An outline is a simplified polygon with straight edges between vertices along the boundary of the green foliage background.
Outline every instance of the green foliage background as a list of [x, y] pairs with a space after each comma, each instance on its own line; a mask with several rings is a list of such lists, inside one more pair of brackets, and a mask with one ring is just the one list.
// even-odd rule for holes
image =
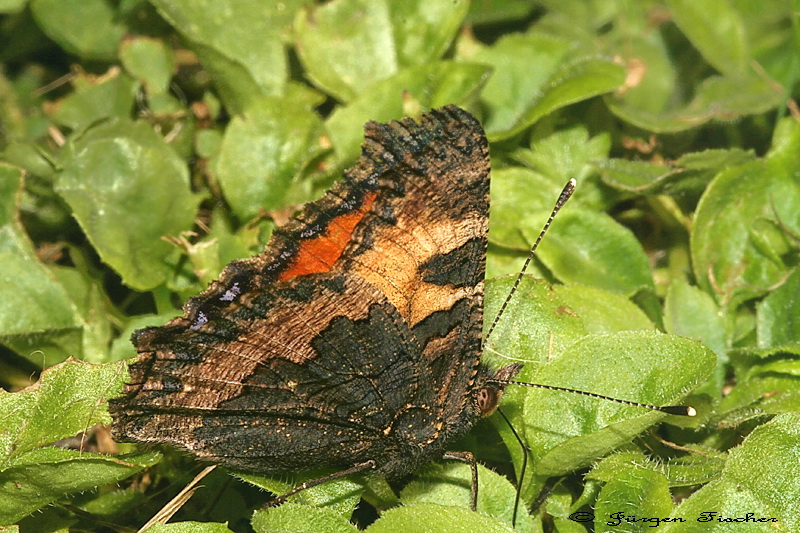
[[[106, 400], [122, 390], [131, 331], [178, 315], [181, 302], [204, 289], [229, 261], [261, 251], [273, 227], [302, 203], [317, 198], [358, 156], [365, 121], [387, 121], [453, 103], [479, 116], [491, 141], [493, 172], [486, 317], [493, 317], [567, 177], [579, 178], [578, 192], [554, 224], [518, 294], [486, 349], [484, 361], [495, 366], [511, 359], [527, 364], [519, 378], [661, 405], [685, 401], [701, 414], [690, 421], [574, 395], [511, 387], [502, 406], [529, 447], [531, 460], [522, 478], [522, 452], [502, 420], [488, 419], [454, 448], [471, 449], [495, 471], [481, 467], [479, 514], [469, 511], [469, 474], [463, 465], [437, 462], [393, 488], [375, 479], [349, 479], [312, 489], [277, 509], [253, 511], [268, 498], [259, 488], [280, 492], [315, 472], [277, 479], [214, 471], [172, 520], [149, 531], [422, 531], [511, 531], [515, 478], [521, 478], [524, 506], [539, 502], [531, 517], [522, 511], [515, 524], [517, 531], [606, 532], [610, 513], [686, 520], [660, 524], [659, 531], [800, 531], [800, 387], [800, 268], [800, 113], [795, 102], [800, 76], [800, 6], [796, 0], [611, 1], [429, 0], [262, 0], [0, 0], [0, 384], [0, 531], [136, 531], [200, 470], [187, 456], [118, 446], [108, 440]], [[726, 517], [774, 518], [777, 522], [696, 521], [704, 510]], [[612, 531], [647, 531], [652, 522], [623, 522]]]

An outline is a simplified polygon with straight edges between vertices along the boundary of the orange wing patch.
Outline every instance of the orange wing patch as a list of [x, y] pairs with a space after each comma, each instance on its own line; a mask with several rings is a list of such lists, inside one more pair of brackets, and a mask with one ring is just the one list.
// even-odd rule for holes
[[357, 210], [341, 215], [330, 220], [325, 231], [314, 237], [300, 242], [299, 248], [286, 269], [280, 275], [277, 281], [286, 281], [299, 276], [330, 271], [343, 252], [348, 243], [355, 228], [367, 213], [376, 197], [376, 192], [366, 194], [362, 204]]

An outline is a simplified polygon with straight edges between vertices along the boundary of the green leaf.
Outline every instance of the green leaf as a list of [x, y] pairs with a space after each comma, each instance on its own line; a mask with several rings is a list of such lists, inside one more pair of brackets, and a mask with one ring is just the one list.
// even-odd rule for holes
[[800, 226], [800, 189], [793, 177], [800, 167], [800, 127], [793, 121], [784, 121], [778, 126], [772, 151], [763, 159], [722, 171], [709, 186], [698, 205], [691, 237], [691, 249], [694, 272], [701, 288], [716, 297], [721, 304], [734, 307], [742, 301], [763, 294], [787, 275], [788, 270], [783, 258], [792, 248], [782, 227], [797, 233]]
[[319, 87], [341, 101], [350, 102], [376, 82], [389, 78], [404, 67], [422, 65], [438, 60], [450, 44], [467, 10], [468, 2], [461, 0], [413, 0], [402, 2], [351, 0], [337, 0], [305, 10], [296, 22], [299, 56], [311, 80]]
[[[595, 506], [595, 530], [602, 531], [613, 525], [613, 531], [636, 533], [648, 531], [659, 524], [658, 519], [668, 517], [673, 508], [673, 504], [667, 481], [663, 474], [632, 464], [604, 485], [598, 496]], [[626, 523], [625, 516], [633, 516], [650, 520], [647, 522]]]
[[143, 469], [156, 463], [159, 455], [153, 452], [114, 457], [57, 448], [40, 448], [20, 456], [13, 466], [0, 470], [0, 524], [13, 523], [68, 494], [89, 490], [97, 486], [120, 481]]
[[[681, 503], [673, 516], [684, 517], [686, 524], [670, 524], [661, 527], [664, 532], [722, 532], [746, 530], [756, 532], [795, 531], [800, 527], [800, 490], [797, 483], [794, 469], [786, 466], [796, 464], [800, 458], [800, 414], [787, 412], [753, 431], [738, 447], [731, 450], [730, 457], [720, 479], [711, 482]], [[744, 519], [749, 514], [752, 520], [743, 525], [743, 520], [730, 522], [730, 519]], [[697, 521], [702, 513], [716, 513], [701, 515], [710, 519], [703, 522]], [[753, 519], [764, 519], [755, 523]], [[719, 521], [720, 517], [729, 521]]]
[[18, 222], [17, 205], [22, 174], [19, 169], [0, 162], [0, 261], [3, 266], [4, 275], [0, 277], [0, 324], [0, 336], [6, 343], [14, 339], [31, 339], [31, 335], [44, 333], [73, 330], [79, 327], [80, 321], [75, 307], [64, 288], [52, 274], [44, 268], [36, 256], [31, 243]]
[[[537, 253], [542, 262], [561, 280], [568, 283], [583, 282], [602, 289], [630, 296], [642, 290], [652, 290], [654, 287], [647, 257], [639, 242], [631, 232], [604, 213], [573, 208], [561, 212], [549, 231], [548, 238], [543, 241]], [[520, 225], [523, 234], [531, 244], [541, 230], [541, 216], [535, 223], [528, 216]]]
[[118, 45], [125, 32], [126, 28], [112, 4], [104, 0], [31, 0], [30, 5], [31, 11], [37, 23], [43, 32], [67, 51], [89, 60], [109, 61], [115, 58]]
[[303, 533], [314, 531], [336, 533], [354, 533], [359, 530], [348, 522], [347, 518], [329, 509], [303, 505], [288, 502], [278, 507], [259, 511], [254, 514], [252, 522], [253, 529], [258, 533], [268, 533], [278, 531], [288, 533]]
[[117, 69], [112, 69], [105, 76], [99, 77], [80, 75], [74, 79], [75, 91], [56, 103], [51, 112], [51, 116], [56, 123], [73, 129], [77, 129], [99, 119], [116, 117], [122, 119], [128, 118], [133, 107], [135, 95], [138, 88], [138, 83]]
[[73, 214], [104, 262], [116, 270], [128, 286], [142, 290], [152, 289], [166, 280], [171, 270], [167, 259], [175, 250], [161, 237], [174, 236], [191, 228], [199, 198], [190, 192], [188, 174], [185, 164], [166, 143], [148, 124], [113, 119], [72, 138], [65, 148], [62, 168], [55, 188], [73, 210]]
[[369, 533], [407, 533], [411, 531], [435, 531], [439, 533], [473, 533], [477, 531], [484, 533], [509, 533], [514, 531], [509, 525], [495, 519], [481, 515], [459, 507], [452, 507], [430, 503], [418, 503], [386, 510], [379, 519], [365, 530]]
[[231, 533], [232, 530], [222, 523], [202, 522], [197, 522], [188, 521], [165, 524], [155, 524], [147, 529], [147, 533]]
[[224, 134], [217, 163], [219, 181], [227, 199], [240, 220], [245, 221], [255, 217], [261, 209], [270, 210], [289, 204], [297, 204], [311, 200], [309, 187], [298, 181], [300, 174], [310, 160], [321, 152], [319, 142], [322, 124], [316, 114], [308, 109], [304, 104], [285, 99], [264, 99], [248, 108], [244, 115], [233, 119]]
[[0, 390], [0, 455], [0, 523], [11, 523], [66, 494], [86, 490], [100, 484], [118, 481], [156, 462], [159, 454], [147, 453], [117, 458], [46, 446], [63, 438], [71, 437], [97, 424], [111, 422], [103, 404], [104, 400], [118, 394], [126, 377], [123, 364], [93, 365], [72, 360], [45, 370], [38, 384], [17, 393], [10, 393]]
[[[524, 112], [546, 87], [549, 80], [558, 70], [570, 50], [570, 43], [552, 34], [505, 35], [491, 46], [479, 50], [468, 59], [492, 67], [493, 73], [482, 94], [482, 100], [488, 108], [487, 116], [484, 121], [484, 127], [490, 132], [505, 131], [514, 126]], [[517, 59], [522, 56], [537, 68], [531, 68]]]
[[29, 0], [0, 0], [0, 13], [8, 14], [12, 14], [21, 11], [25, 7]]
[[[550, 363], [541, 367], [532, 377], [534, 382], [566, 387], [654, 405], [674, 404], [707, 378], [716, 363], [714, 354], [695, 341], [650, 331], [630, 331], [611, 334], [587, 336], [556, 355]], [[537, 474], [547, 476], [559, 475], [587, 465], [592, 461], [627, 442], [664, 415], [639, 408], [591, 398], [574, 397], [568, 394], [533, 389], [527, 392], [524, 407], [524, 432], [535, 459]]]
[[729, 0], [704, 0], [702, 4], [688, 0], [668, 0], [667, 4], [677, 25], [708, 62], [722, 74], [738, 74], [749, 70], [751, 60], [745, 27], [740, 13]]
[[687, 192], [704, 190], [715, 174], [727, 167], [737, 166], [754, 160], [752, 152], [734, 149], [732, 150], [705, 150], [701, 152], [689, 153], [682, 156], [672, 164], [656, 163], [613, 158], [599, 161], [598, 165], [604, 182], [615, 188], [640, 194], [668, 194], [672, 196], [680, 197]]
[[665, 326], [668, 333], [697, 339], [702, 341], [719, 355], [726, 353], [726, 344], [724, 323], [718, 307], [711, 296], [682, 280], [674, 279], [669, 287], [665, 302]]
[[708, 393], [714, 398], [719, 397], [724, 382], [726, 369], [728, 342], [726, 338], [726, 329], [722, 314], [714, 299], [708, 294], [680, 279], [673, 279], [669, 286], [664, 304], [664, 322], [665, 330], [670, 334], [697, 339], [713, 350], [718, 355], [718, 364], [714, 372], [714, 379], [708, 383], [708, 388], [703, 391]]
[[186, 38], [215, 83], [222, 99], [232, 113], [241, 113], [255, 100], [264, 96], [281, 96], [286, 89], [288, 74], [287, 58], [282, 41], [282, 32], [292, 19], [298, 7], [304, 3], [300, 0], [291, 0], [278, 3], [256, 3], [246, 0], [227, 1], [224, 9], [219, 9], [219, 4], [211, 0], [152, 0], [161, 15]]
[[77, 308], [82, 322], [81, 327], [81, 348], [72, 355], [82, 357], [84, 361], [99, 363], [108, 361], [107, 354], [113, 333], [113, 327], [114, 317], [111, 311], [112, 305], [102, 287], [102, 283], [97, 280], [90, 279], [76, 268], [65, 267], [54, 265], [49, 268], [68, 293], [72, 301]]
[[796, 350], [800, 344], [800, 269], [795, 268], [783, 284], [768, 296], [759, 304], [757, 317], [758, 337], [758, 347], [763, 348], [771, 348], [791, 346]]
[[490, 141], [499, 141], [507, 139], [523, 131], [543, 117], [561, 108], [617, 89], [624, 81], [625, 72], [621, 66], [611, 61], [594, 57], [576, 59], [562, 65], [547, 81], [541, 92], [514, 118], [513, 122], [503, 127], [486, 127]]
[[110, 423], [110, 418], [102, 405], [105, 399], [119, 394], [126, 377], [123, 364], [95, 365], [71, 360], [43, 371], [41, 379], [35, 386], [17, 393], [10, 393], [0, 390], [0, 401], [1, 405], [0, 426], [3, 430], [0, 439], [0, 469], [14, 464], [20, 456], [37, 448], [74, 435], [99, 423]]
[[682, 106], [674, 104], [662, 112], [654, 112], [629, 106], [623, 95], [609, 95], [604, 98], [606, 103], [615, 115], [637, 127], [659, 133], [673, 133], [695, 128], [713, 120], [729, 121], [742, 116], [766, 112], [783, 104], [786, 95], [782, 89], [764, 77], [755, 74], [709, 77], [698, 84], [692, 100]]
[[[291, 497], [290, 502], [318, 507], [326, 506], [331, 510], [344, 517], [349, 517], [357, 506], [364, 488], [364, 483], [358, 475], [331, 480], [304, 490]], [[284, 494], [307, 481], [319, 479], [337, 471], [330, 469], [316, 469], [295, 475], [276, 477], [240, 471], [233, 471], [234, 475], [249, 483], [278, 495]]]
[[171, 51], [161, 41], [144, 37], [136, 37], [123, 41], [120, 51], [120, 60], [127, 71], [134, 77], [144, 84], [150, 94], [155, 94], [167, 92], [173, 74], [174, 62]]
[[[619, 295], [578, 286], [566, 286], [553, 290], [544, 282], [532, 282], [527, 276], [521, 283], [486, 346], [483, 361], [495, 367], [515, 361], [526, 364], [515, 380], [570, 388], [639, 402], [661, 405], [674, 403], [707, 378], [717, 360], [711, 351], [691, 340], [657, 333], [641, 310]], [[502, 408], [531, 448], [533, 465], [526, 477], [558, 475], [580, 468], [630, 440], [665, 415], [607, 401], [561, 392], [509, 386], [503, 397]], [[486, 328], [490, 324], [514, 279], [506, 278], [487, 284]], [[504, 439], [518, 469], [522, 463], [519, 447], [501, 419], [494, 423]], [[533, 487], [526, 484], [526, 496], [532, 498]], [[624, 331], [632, 328], [644, 328], [639, 331]]]
[[[401, 500], [404, 506], [428, 503], [458, 507], [469, 509], [471, 504], [471, 487], [472, 483], [471, 470], [469, 465], [452, 461], [441, 460], [416, 472], [413, 479], [401, 491]], [[516, 493], [516, 487], [507, 479], [478, 463], [478, 498], [477, 513], [501, 520], [511, 527]], [[515, 528], [516, 531], [533, 531], [533, 518], [520, 509]]]

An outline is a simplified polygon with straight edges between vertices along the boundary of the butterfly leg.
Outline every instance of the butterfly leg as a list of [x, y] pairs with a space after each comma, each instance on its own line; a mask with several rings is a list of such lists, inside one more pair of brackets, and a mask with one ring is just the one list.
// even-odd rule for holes
[[446, 452], [442, 458], [445, 459], [461, 461], [470, 465], [472, 478], [471, 483], [471, 510], [475, 512], [477, 508], [478, 488], [478, 475], [477, 464], [473, 454], [471, 452], [463, 451], [454, 451], [452, 452]]
[[278, 496], [264, 504], [262, 508], [274, 507], [280, 505], [288, 498], [302, 491], [325, 483], [329, 481], [373, 469], [377, 466], [374, 461], [370, 460], [355, 465], [347, 469], [337, 472], [315, 479], [307, 481], [295, 487], [286, 493]]

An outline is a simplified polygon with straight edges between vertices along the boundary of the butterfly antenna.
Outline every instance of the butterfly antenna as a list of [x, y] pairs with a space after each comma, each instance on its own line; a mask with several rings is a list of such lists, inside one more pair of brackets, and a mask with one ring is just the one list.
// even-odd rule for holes
[[673, 415], [694, 417], [697, 413], [692, 406], [660, 406], [621, 399], [590, 392], [574, 389], [556, 386], [547, 385], [524, 382], [500, 380], [490, 380], [487, 381], [501, 383], [508, 385], [518, 385], [556, 391], [568, 392], [610, 401], [626, 405], [634, 406]]
[[528, 255], [512, 287], [490, 327], [484, 339], [484, 345], [488, 340], [506, 309], [510, 301], [517, 289], [528, 267], [534, 256], [535, 252], [558, 212], [572, 195], [578, 182], [573, 178], [568, 181], [561, 193], [548, 219], [530, 250]]

